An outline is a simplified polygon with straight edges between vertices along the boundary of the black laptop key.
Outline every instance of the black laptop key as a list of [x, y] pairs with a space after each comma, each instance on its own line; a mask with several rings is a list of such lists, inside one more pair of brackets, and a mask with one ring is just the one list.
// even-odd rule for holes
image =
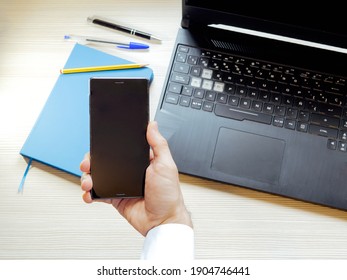
[[328, 139], [327, 144], [328, 149], [335, 150], [337, 149], [337, 141], [334, 139]]
[[342, 141], [347, 141], [347, 131], [340, 131], [339, 139], [344, 140]]
[[201, 71], [202, 71], [201, 67], [196, 66], [192, 66], [190, 72], [191, 75], [198, 77], [201, 75]]
[[187, 64], [188, 63], [192, 65], [196, 65], [198, 63], [198, 59], [199, 59], [197, 56], [189, 55], [187, 60]]
[[347, 129], [347, 120], [346, 119], [342, 119], [344, 120], [341, 120], [340, 128], [345, 129]]
[[189, 51], [189, 47], [181, 45], [178, 47], [178, 50], [179, 52], [183, 52], [188, 53]]
[[165, 100], [166, 103], [174, 104], [177, 105], [178, 104], [179, 96], [180, 95], [174, 94], [167, 94]]
[[184, 95], [188, 96], [192, 96], [193, 90], [193, 88], [189, 86], [183, 86], [181, 94]]
[[339, 151], [343, 152], [347, 152], [347, 143], [341, 142], [339, 142], [338, 147]]
[[226, 103], [228, 98], [227, 94], [223, 93], [218, 93], [217, 97], [217, 101], [218, 103], [222, 103], [224, 104]]
[[214, 103], [212, 102], [204, 101], [202, 108], [204, 111], [212, 112], [213, 111]]
[[174, 66], [174, 71], [180, 73], [188, 74], [189, 70], [189, 65], [181, 63], [176, 63]]
[[203, 104], [201, 100], [195, 99], [193, 99], [191, 103], [191, 107], [194, 109], [201, 109], [202, 105]]
[[214, 101], [216, 97], [216, 92], [211, 91], [207, 91], [205, 97], [206, 100], [210, 101]]
[[328, 104], [322, 104], [319, 109], [319, 112], [326, 115], [331, 116], [340, 117], [342, 113], [342, 108], [340, 107]]
[[169, 90], [170, 92], [180, 94], [182, 90], [182, 85], [174, 83], [170, 83], [168, 88], [168, 92]]
[[340, 120], [337, 118], [327, 116], [314, 113], [311, 114], [311, 119], [310, 119], [312, 123], [314, 123], [325, 126], [336, 127], [336, 129], [339, 125]]
[[240, 102], [240, 98], [236, 96], [230, 96], [228, 103], [229, 105], [234, 106], [238, 106], [239, 102]]
[[296, 121], [295, 120], [287, 119], [284, 121], [284, 127], [288, 129], [295, 130], [296, 125]]
[[272, 118], [272, 116], [267, 114], [245, 110], [221, 104], [216, 104], [215, 107], [215, 114], [218, 116], [234, 119], [242, 121], [243, 120], [248, 120], [262, 123], [267, 124], [271, 124]]
[[305, 111], [300, 111], [298, 117], [299, 120], [304, 122], [308, 122], [309, 120], [309, 112]]
[[324, 127], [312, 124], [312, 125], [309, 126], [309, 132], [312, 134], [314, 134], [327, 137], [336, 139], [338, 134], [338, 130], [336, 129]]
[[185, 85], [189, 84], [190, 79], [188, 75], [186, 75], [178, 73], [173, 73], [171, 77], [171, 79], [174, 83], [175, 82], [183, 84], [187, 84]]
[[277, 127], [283, 127], [285, 121], [286, 120], [282, 117], [275, 116], [273, 120], [273, 125]]
[[188, 107], [190, 106], [190, 101], [191, 101], [190, 97], [186, 96], [181, 96], [179, 103], [181, 106]]

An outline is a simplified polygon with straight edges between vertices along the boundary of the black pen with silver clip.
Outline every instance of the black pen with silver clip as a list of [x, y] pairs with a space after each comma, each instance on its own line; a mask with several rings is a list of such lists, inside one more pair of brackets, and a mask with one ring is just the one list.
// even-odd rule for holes
[[89, 22], [105, 27], [119, 31], [123, 32], [139, 37], [150, 40], [161, 41], [159, 38], [151, 34], [128, 27], [113, 23], [107, 20], [103, 19], [99, 17], [93, 16], [94, 17], [89, 17], [87, 18], [88, 22]]

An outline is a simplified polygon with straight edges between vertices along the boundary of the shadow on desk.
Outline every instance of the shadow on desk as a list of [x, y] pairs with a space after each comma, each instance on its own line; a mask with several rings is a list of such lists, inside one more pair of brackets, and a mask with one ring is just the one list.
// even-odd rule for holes
[[[306, 202], [293, 199], [246, 188], [243, 187], [225, 184], [218, 182], [200, 178], [183, 174], [180, 174], [180, 180], [182, 184], [193, 185], [201, 189], [201, 193], [203, 194], [205, 189], [227, 196], [231, 195], [249, 200], [254, 200], [263, 204], [272, 205], [279, 207], [283, 207], [294, 210], [308, 212], [312, 214], [325, 216], [342, 220], [347, 222], [347, 211], [345, 211], [311, 203]], [[80, 178], [76, 176], [38, 162], [33, 160], [31, 168], [37, 168], [45, 172], [50, 173], [79, 187], [80, 183]], [[30, 177], [30, 170], [28, 175]]]
[[326, 216], [332, 218], [336, 218], [347, 222], [347, 211], [342, 210], [298, 200], [286, 197], [268, 193], [244, 187], [234, 185], [230, 185], [215, 181], [199, 178], [184, 174], [180, 174], [180, 181], [183, 183], [196, 185], [201, 188], [203, 193], [203, 189], [208, 189], [214, 191], [232, 195], [237, 196], [251, 200], [259, 201], [265, 204], [272, 205], [279, 207], [283, 207], [294, 210], [308, 212], [312, 214], [321, 215]]

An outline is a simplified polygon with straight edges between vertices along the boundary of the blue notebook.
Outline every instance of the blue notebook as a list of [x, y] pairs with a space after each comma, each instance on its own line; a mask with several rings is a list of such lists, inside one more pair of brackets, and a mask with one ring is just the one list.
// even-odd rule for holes
[[[117, 70], [85, 73], [67, 74], [60, 74], [58, 79], [32, 130], [22, 148], [20, 154], [30, 159], [49, 165], [77, 176], [81, 176], [81, 172], [79, 168], [80, 163], [84, 156], [89, 150], [89, 79], [92, 77], [145, 77], [151, 81], [153, 78], [153, 73], [151, 69], [146, 67], [137, 69]], [[64, 68], [69, 68], [132, 63], [132, 62], [110, 55], [87, 46], [76, 44], [73, 49], [66, 63]]]

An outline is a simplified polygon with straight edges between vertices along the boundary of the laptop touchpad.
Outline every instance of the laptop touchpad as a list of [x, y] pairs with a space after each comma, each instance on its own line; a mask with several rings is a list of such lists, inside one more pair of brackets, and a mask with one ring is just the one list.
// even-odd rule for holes
[[223, 128], [221, 128], [219, 134], [215, 149], [214, 156], [212, 162], [212, 169], [235, 176], [242, 177], [266, 183], [275, 184], [278, 182], [280, 174], [284, 150], [285, 148], [285, 141], [260, 135], [234, 130]]

